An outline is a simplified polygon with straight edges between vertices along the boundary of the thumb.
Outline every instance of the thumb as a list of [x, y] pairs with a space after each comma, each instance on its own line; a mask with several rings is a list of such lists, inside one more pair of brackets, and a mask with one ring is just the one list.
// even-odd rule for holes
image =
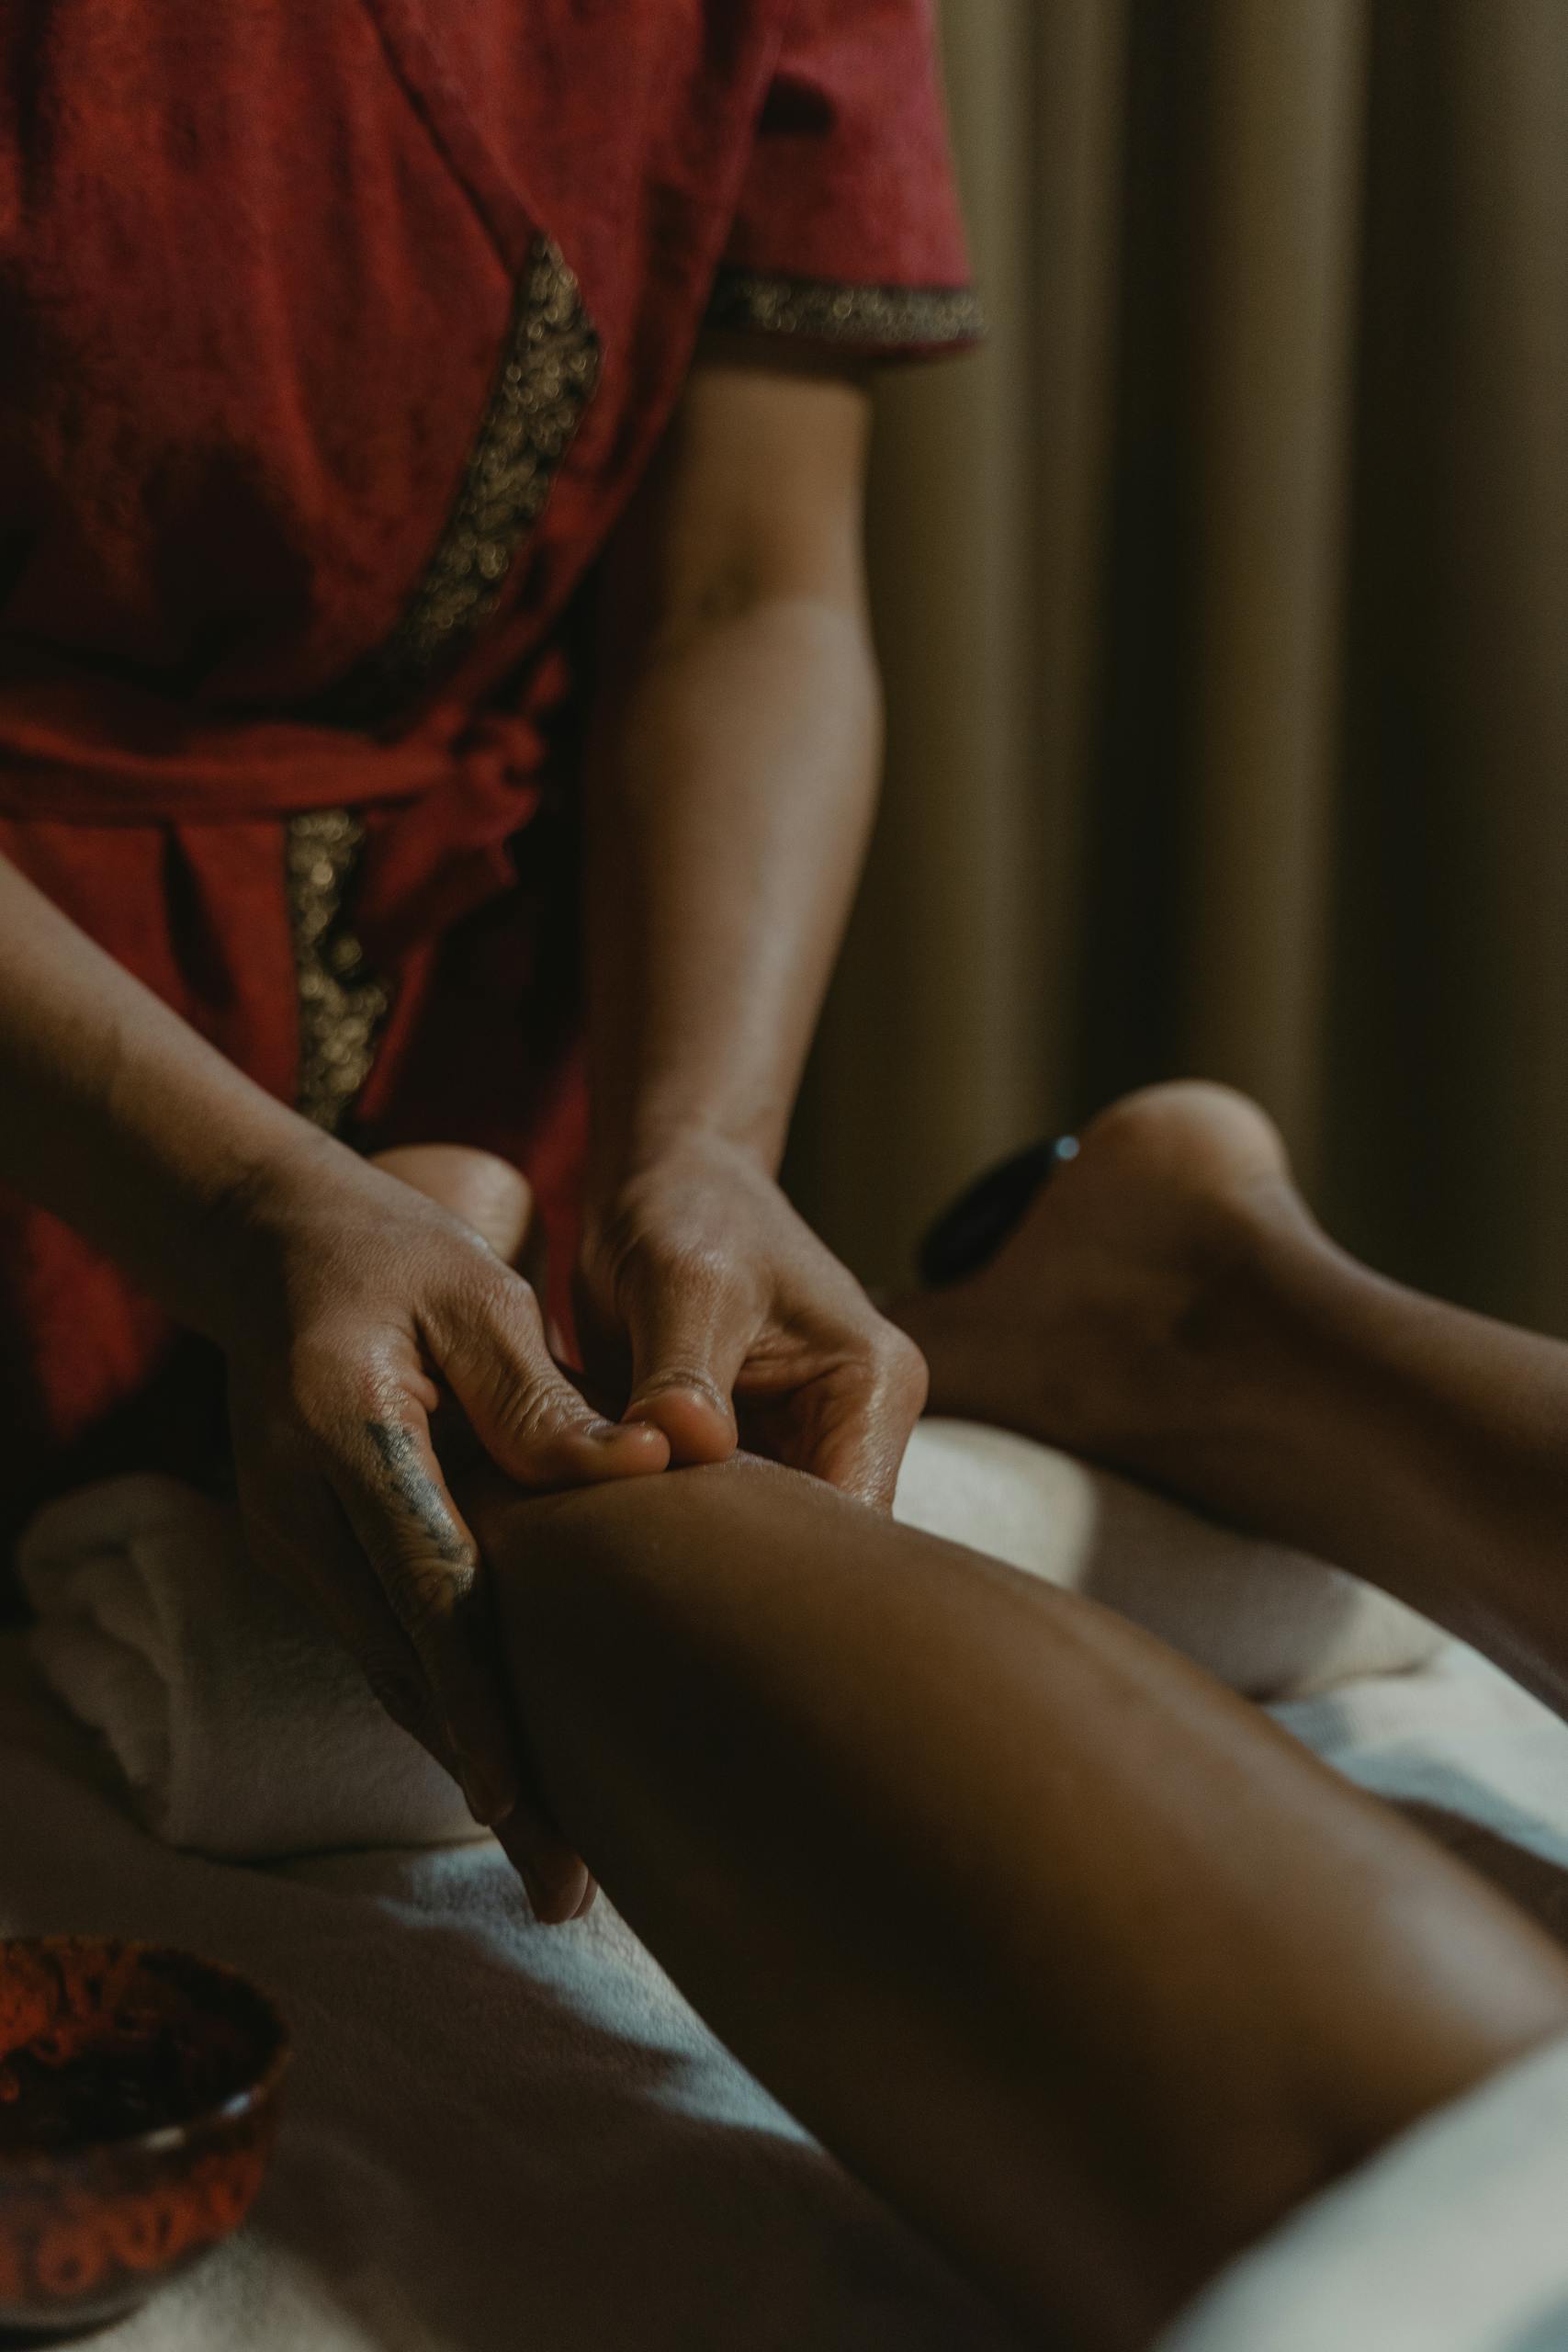
[[669, 1452], [653, 1430], [624, 1428], [603, 1419], [555, 1363], [549, 1352], [536, 1297], [528, 1284], [511, 1275], [480, 1312], [466, 1314], [460, 1326], [434, 1334], [441, 1372], [485, 1451], [499, 1468], [527, 1488], [569, 1487], [664, 1468]]
[[626, 1319], [632, 1357], [632, 1385], [623, 1421], [651, 1426], [665, 1434], [674, 1464], [697, 1464], [728, 1460], [739, 1442], [732, 1392], [753, 1340], [756, 1317], [747, 1299], [722, 1280], [694, 1280], [690, 1269], [656, 1269], [633, 1287]]

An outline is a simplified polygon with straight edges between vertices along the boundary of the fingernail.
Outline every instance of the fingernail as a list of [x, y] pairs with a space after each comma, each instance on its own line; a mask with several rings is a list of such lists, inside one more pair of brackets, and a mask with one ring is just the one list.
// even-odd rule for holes
[[461, 1784], [471, 1815], [479, 1826], [493, 1829], [509, 1816], [515, 1805], [515, 1796], [492, 1780], [485, 1767], [465, 1760], [460, 1763]]

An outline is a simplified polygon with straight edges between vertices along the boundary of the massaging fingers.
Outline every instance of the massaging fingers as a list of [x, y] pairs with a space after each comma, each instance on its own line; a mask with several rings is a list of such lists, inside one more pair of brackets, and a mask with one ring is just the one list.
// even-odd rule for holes
[[926, 1363], [918, 1347], [895, 1327], [876, 1316], [839, 1361], [819, 1374], [791, 1400], [786, 1429], [775, 1449], [783, 1459], [883, 1511], [890, 1511], [904, 1452], [925, 1403], [929, 1383]]
[[[335, 1483], [346, 1513], [436, 1702], [447, 1753], [477, 1819], [495, 1828], [503, 1849], [524, 1880], [536, 1915], [542, 1922], [561, 1922], [579, 1916], [592, 1899], [592, 1885], [581, 1861], [532, 1805], [520, 1783], [517, 1740], [495, 1659], [495, 1639], [476, 1546], [443, 1481], [418, 1408], [405, 1406], [402, 1422], [367, 1424], [375, 1464], [364, 1457]], [[388, 1528], [383, 1473], [389, 1471], [401, 1510]]]
[[[231, 1408], [246, 1520], [267, 1537], [273, 1556], [297, 1564], [285, 1577], [325, 1612], [373, 1682], [389, 1712], [456, 1772], [477, 1818], [491, 1825], [517, 1797], [516, 1747], [499, 1673], [484, 1657], [489, 1621], [482, 1605], [476, 1546], [454, 1506], [430, 1446], [425, 1408], [439, 1393], [422, 1369], [407, 1334], [328, 1328], [295, 1348], [284, 1396], [231, 1385]], [[320, 1504], [323, 1487], [334, 1500], [335, 1517]]]
[[331, 1482], [389, 1607], [419, 1662], [454, 1756], [457, 1770], [475, 1818], [491, 1826], [510, 1811], [519, 1792], [514, 1735], [493, 1654], [493, 1638], [476, 1544], [450, 1496], [430, 1444], [425, 1415], [412, 1398], [398, 1393], [338, 1440], [330, 1468]]
[[661, 1470], [669, 1459], [669, 1449], [652, 1431], [620, 1427], [600, 1417], [552, 1360], [535, 1292], [525, 1281], [498, 1267], [482, 1290], [461, 1300], [427, 1306], [421, 1316], [425, 1340], [439, 1371], [492, 1461], [521, 1485], [541, 1490]]
[[[273, 1504], [283, 1503], [282, 1512], [247, 1513], [247, 1533], [260, 1566], [274, 1574], [315, 1611], [364, 1672], [373, 1694], [398, 1725], [416, 1739], [443, 1769], [460, 1780], [457, 1755], [419, 1652], [400, 1623], [343, 1504], [324, 1479], [310, 1474], [272, 1486]], [[498, 1826], [499, 1840], [526, 1885], [536, 1917], [551, 1923], [581, 1916], [593, 1901], [594, 1884], [578, 1858], [536, 1812], [525, 1794]]]
[[[344, 1510], [359, 1540], [369, 1577], [434, 1698], [438, 1746], [426, 1745], [458, 1777], [476, 1818], [495, 1828], [504, 1851], [524, 1880], [536, 1917], [547, 1923], [580, 1917], [592, 1898], [592, 1883], [580, 1859], [542, 1817], [520, 1783], [517, 1738], [493, 1658], [495, 1638], [476, 1546], [445, 1485], [421, 1415], [411, 1409], [394, 1437], [383, 1423], [370, 1440], [378, 1464], [400, 1462], [397, 1487], [412, 1523], [397, 1522], [390, 1548], [385, 1543], [383, 1495], [377, 1470], [363, 1459], [341, 1490]], [[419, 1737], [420, 1730], [392, 1705], [389, 1710]]]
[[758, 1302], [736, 1277], [725, 1255], [705, 1248], [644, 1244], [623, 1263], [617, 1286], [631, 1357], [631, 1387], [624, 1420], [656, 1427], [667, 1436], [674, 1463], [692, 1464], [727, 1460], [739, 1442], [733, 1396], [737, 1379], [753, 1344], [760, 1318]]
[[543, 1925], [563, 1924], [585, 1916], [597, 1896], [597, 1883], [579, 1859], [525, 1799], [495, 1831], [499, 1841], [525, 1884], [536, 1918]]

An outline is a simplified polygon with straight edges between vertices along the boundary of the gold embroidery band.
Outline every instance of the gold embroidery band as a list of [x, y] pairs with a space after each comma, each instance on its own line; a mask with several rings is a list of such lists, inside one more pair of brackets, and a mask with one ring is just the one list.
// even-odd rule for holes
[[931, 348], [976, 341], [984, 333], [984, 316], [978, 295], [971, 287], [861, 286], [727, 267], [718, 272], [705, 322], [717, 330], [763, 333], [854, 346], [872, 351]]
[[[558, 469], [598, 382], [601, 349], [575, 277], [553, 239], [538, 237], [519, 284], [502, 361], [454, 507], [423, 573], [390, 635], [315, 707], [312, 716], [337, 724], [366, 728], [394, 718], [436, 675], [457, 662], [492, 614], [518, 551], [544, 508]], [[288, 898], [297, 973], [299, 1032], [296, 1107], [329, 1133], [339, 1128], [369, 1073], [378, 1031], [390, 1002], [388, 988], [366, 968], [359, 943], [342, 920], [363, 846], [364, 821], [348, 809], [331, 808], [298, 814], [287, 825]]]
[[598, 382], [601, 348], [575, 276], [553, 239], [542, 234], [534, 245], [519, 286], [502, 361], [468, 459], [463, 483], [438, 545], [398, 623], [385, 641], [327, 696], [318, 714], [338, 723], [367, 727], [394, 715], [437, 674], [456, 663], [491, 615], [525, 537], [542, 513], [558, 470]]
[[356, 870], [364, 837], [364, 820], [348, 809], [309, 810], [289, 819], [287, 829], [288, 898], [297, 973], [299, 1034], [296, 1105], [303, 1115], [329, 1132], [335, 1132], [369, 1073], [378, 1027], [389, 1007], [389, 992], [365, 967], [360, 944], [343, 922], [344, 901]]

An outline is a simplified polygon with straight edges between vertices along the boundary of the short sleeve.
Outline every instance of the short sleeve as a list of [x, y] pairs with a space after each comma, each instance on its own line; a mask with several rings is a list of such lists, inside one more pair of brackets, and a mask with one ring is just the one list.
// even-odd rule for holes
[[716, 279], [707, 321], [710, 327], [841, 347], [868, 358], [931, 356], [974, 345], [984, 330], [956, 193], [937, 52], [933, 0], [794, 0], [773, 73], [757, 122], [728, 245]]

